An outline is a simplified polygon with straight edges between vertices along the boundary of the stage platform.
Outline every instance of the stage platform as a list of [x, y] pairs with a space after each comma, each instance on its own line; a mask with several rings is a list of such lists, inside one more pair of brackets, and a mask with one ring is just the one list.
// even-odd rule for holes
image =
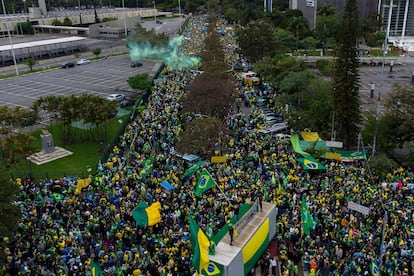
[[[234, 237], [233, 246], [230, 245], [230, 235], [228, 234], [216, 245], [216, 255], [209, 255], [210, 260], [224, 267], [221, 275], [246, 275], [251, 266], [255, 264], [257, 260], [262, 254], [268, 245], [275, 233], [276, 217], [276, 209], [274, 204], [263, 202], [263, 207], [262, 211], [257, 211], [248, 223], [244, 225], [239, 235]], [[243, 216], [240, 220], [244, 218]]]

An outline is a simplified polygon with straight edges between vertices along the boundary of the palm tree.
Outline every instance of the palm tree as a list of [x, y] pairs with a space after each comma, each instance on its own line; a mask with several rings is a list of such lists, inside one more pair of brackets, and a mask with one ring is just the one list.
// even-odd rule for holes
[[308, 26], [308, 23], [304, 17], [292, 17], [290, 21], [288, 26], [288, 30], [289, 30], [295, 34], [296, 42], [296, 50], [298, 50], [300, 33], [307, 30]]

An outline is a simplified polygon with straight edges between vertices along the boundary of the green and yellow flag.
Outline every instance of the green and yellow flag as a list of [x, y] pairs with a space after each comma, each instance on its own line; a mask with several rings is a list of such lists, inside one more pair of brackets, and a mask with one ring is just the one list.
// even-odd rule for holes
[[204, 269], [203, 271], [203, 275], [213, 276], [214, 275], [221, 275], [221, 272], [217, 265], [213, 262], [210, 261]]
[[151, 226], [156, 224], [160, 222], [161, 220], [161, 216], [160, 212], [161, 208], [160, 202], [155, 202], [150, 205], [152, 206], [150, 206], [145, 202], [140, 202], [137, 207], [133, 210], [132, 215], [135, 220], [137, 225], [140, 226]]
[[192, 260], [192, 264], [200, 275], [202, 271], [206, 267], [209, 262], [208, 253], [210, 242], [204, 233], [199, 227], [197, 223], [189, 216], [191, 240], [193, 255]]
[[140, 173], [140, 176], [143, 177], [147, 175], [152, 172], [153, 164], [154, 160], [154, 156], [149, 156], [142, 164], [143, 168]]
[[183, 175], [184, 178], [186, 178], [192, 175], [200, 168], [203, 163], [204, 162], [200, 161], [198, 162], [190, 167], [191, 168], [186, 169], [186, 170]]
[[311, 215], [305, 199], [305, 196], [302, 196], [302, 219], [302, 225], [303, 233], [308, 236], [310, 235], [310, 229], [313, 228], [313, 219]]
[[327, 168], [322, 164], [320, 163], [315, 159], [311, 156], [308, 156], [304, 158], [300, 158], [296, 159], [303, 165], [304, 170], [324, 170]]
[[374, 259], [373, 258], [370, 265], [371, 275], [376, 276], [380, 276], [380, 271], [376, 263], [376, 260]]
[[198, 181], [197, 181], [195, 194], [197, 197], [212, 187], [216, 185], [216, 183], [215, 181], [210, 174], [206, 169], [204, 169], [199, 173], [198, 177]]
[[104, 271], [100, 268], [100, 266], [91, 260], [90, 263], [90, 265], [92, 276], [101, 276], [105, 275]]

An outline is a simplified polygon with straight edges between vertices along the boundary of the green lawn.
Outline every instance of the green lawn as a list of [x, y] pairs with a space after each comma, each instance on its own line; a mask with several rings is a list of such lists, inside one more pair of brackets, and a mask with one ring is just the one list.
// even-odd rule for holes
[[[61, 138], [57, 129], [57, 125], [53, 125], [48, 128], [49, 131], [53, 136], [55, 146], [62, 147], [74, 153], [69, 156], [41, 165], [37, 165], [28, 161], [22, 156], [18, 157], [18, 162], [14, 164], [9, 168], [7, 170], [13, 178], [20, 177], [26, 178], [32, 175], [35, 179], [54, 178], [59, 178], [65, 176], [71, 176], [75, 175], [81, 177], [85, 177], [96, 171], [99, 160], [103, 157], [105, 146], [104, 142], [90, 143], [92, 142], [67, 145], [62, 145]], [[128, 114], [121, 117], [116, 117], [108, 122], [108, 141], [106, 144], [108, 145], [119, 135], [122, 130], [123, 125], [130, 115]], [[36, 138], [35, 145], [39, 152], [41, 148], [40, 130], [33, 132], [33, 136]], [[81, 129], [73, 128], [74, 135], [81, 135], [86, 131]]]
[[[82, 177], [86, 176], [90, 173], [95, 172], [97, 164], [102, 154], [102, 146], [91, 143], [86, 143], [82, 144], [77, 144], [63, 147], [66, 149], [74, 153], [72, 155], [41, 165], [37, 165], [27, 161], [21, 160], [10, 168], [9, 172], [13, 178], [20, 177], [28, 177], [30, 174], [30, 170], [32, 170], [32, 176], [37, 179], [47, 178], [45, 177], [54, 178], [59, 178], [64, 176], [75, 175]], [[88, 172], [88, 168], [92, 168], [92, 172]]]

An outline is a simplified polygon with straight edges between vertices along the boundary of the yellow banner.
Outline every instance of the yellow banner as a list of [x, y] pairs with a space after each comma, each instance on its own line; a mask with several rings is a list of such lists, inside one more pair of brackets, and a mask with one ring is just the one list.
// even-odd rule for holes
[[309, 141], [313, 142], [316, 141], [320, 141], [322, 140], [319, 136], [317, 132], [313, 132], [301, 131], [301, 135], [304, 141]]
[[151, 226], [156, 224], [160, 222], [161, 220], [161, 216], [160, 214], [161, 206], [159, 201], [155, 202], [150, 206], [145, 209], [148, 219], [148, 226]]
[[242, 250], [243, 263], [245, 264], [254, 256], [258, 249], [263, 243], [265, 241], [269, 234], [269, 218], [266, 218], [266, 219]]
[[325, 157], [328, 159], [341, 160], [341, 154], [337, 153], [330, 152], [326, 152]]
[[211, 159], [211, 163], [225, 163], [226, 161], [226, 156], [212, 156]]

